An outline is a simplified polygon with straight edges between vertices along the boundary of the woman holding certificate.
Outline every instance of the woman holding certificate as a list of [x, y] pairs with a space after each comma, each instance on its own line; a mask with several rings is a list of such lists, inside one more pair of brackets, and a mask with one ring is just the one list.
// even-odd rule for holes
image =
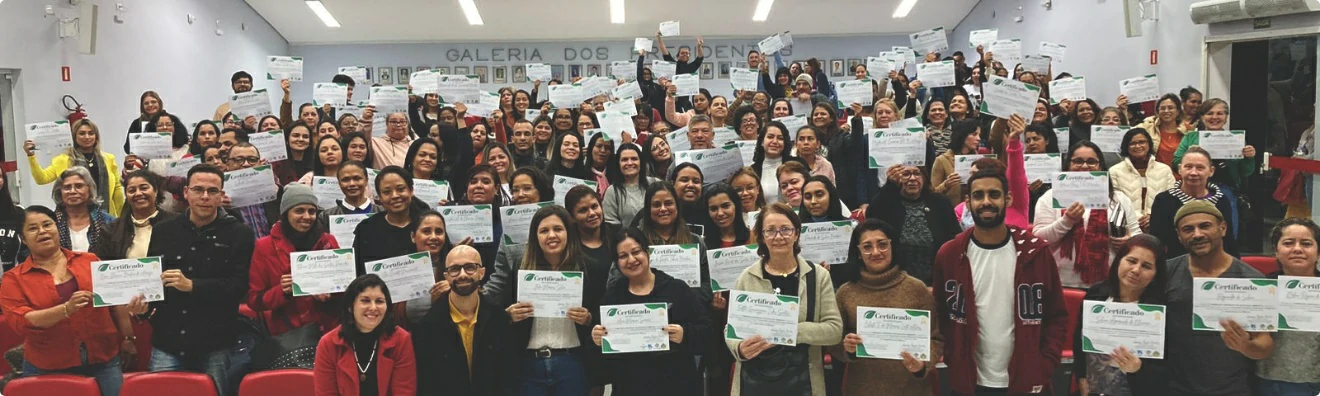
[[393, 302], [388, 287], [380, 277], [374, 274], [359, 277], [349, 284], [339, 307], [340, 325], [322, 336], [317, 348], [314, 369], [314, 393], [318, 396], [363, 395], [400, 396], [417, 394], [417, 377], [415, 353], [411, 335], [396, 324], [392, 310]]
[[1109, 170], [1110, 176], [1114, 189], [1126, 195], [1133, 204], [1133, 210], [1138, 213], [1141, 230], [1149, 230], [1150, 212], [1156, 195], [1173, 187], [1176, 181], [1172, 169], [1163, 162], [1158, 161], [1158, 156], [1152, 148], [1158, 147], [1160, 141], [1140, 126], [1128, 130], [1122, 141], [1120, 155], [1124, 158], [1122, 162], [1113, 166]]
[[[646, 205], [634, 220], [634, 226], [646, 234], [651, 245], [670, 245], [699, 244], [700, 261], [699, 259], [700, 285], [709, 285], [708, 263], [705, 255], [706, 248], [699, 234], [693, 231], [691, 226], [705, 224], [704, 222], [690, 223], [683, 219], [691, 217], [685, 212], [690, 209], [703, 211], [700, 217], [705, 218], [704, 207], [698, 204], [686, 205], [680, 202], [673, 186], [668, 183], [652, 183], [648, 188], [645, 198]], [[705, 305], [711, 303], [712, 297], [709, 287], [694, 287], [699, 300]]]
[[[505, 206], [508, 200], [500, 186], [501, 182], [498, 175], [490, 165], [483, 164], [472, 167], [466, 178], [467, 182], [465, 191], [462, 197], [457, 201], [456, 205], [491, 205], [491, 222], [474, 225], [478, 227], [492, 227], [493, 239], [488, 242], [481, 242], [473, 243], [471, 237], [463, 238], [458, 244], [470, 244], [480, 253], [484, 268], [492, 268], [497, 254], [497, 250], [502, 243], [503, 228], [502, 224], [501, 207]], [[450, 233], [464, 235], [471, 235], [475, 230], [467, 229], [461, 230], [455, 229]], [[488, 275], [494, 271], [488, 271]]]
[[[1273, 334], [1275, 349], [1270, 357], [1257, 361], [1255, 374], [1261, 379], [1257, 391], [1260, 396], [1279, 396], [1300, 394], [1309, 395], [1320, 387], [1320, 368], [1317, 364], [1317, 351], [1320, 346], [1320, 332], [1281, 331]], [[1293, 282], [1315, 284], [1320, 273], [1317, 269], [1317, 242], [1320, 238], [1320, 227], [1309, 219], [1289, 218], [1278, 223], [1270, 234], [1275, 247], [1277, 260], [1281, 271], [1266, 275], [1271, 278], [1280, 278], [1281, 286]], [[1295, 315], [1295, 313], [1281, 312], [1281, 317]]]
[[[514, 296], [507, 293], [510, 283], [515, 281], [516, 273], [525, 251], [526, 244], [530, 241], [523, 239], [511, 244], [501, 243], [496, 253], [494, 268], [487, 271], [489, 279], [485, 282], [482, 291], [483, 295], [489, 296], [496, 302], [503, 305], [507, 305], [512, 303]], [[539, 169], [529, 166], [524, 166], [514, 171], [510, 185], [511, 195], [510, 200], [512, 205], [529, 205], [553, 200], [556, 195], [550, 180]]]
[[319, 331], [323, 334], [333, 328], [335, 319], [334, 304], [329, 302], [331, 295], [326, 294], [298, 297], [293, 297], [293, 280], [290, 263], [291, 253], [337, 249], [340, 247], [335, 237], [317, 223], [317, 198], [310, 187], [302, 184], [291, 184], [285, 187], [280, 203], [280, 218], [272, 228], [269, 235], [259, 238], [255, 243], [249, 271], [249, 289], [244, 302], [257, 313], [270, 312], [266, 325], [272, 337], [309, 324], [317, 324]]
[[365, 274], [364, 263], [395, 257], [414, 252], [415, 247], [410, 238], [418, 223], [417, 218], [421, 213], [430, 209], [428, 204], [414, 198], [413, 181], [411, 175], [399, 166], [390, 166], [380, 170], [375, 181], [375, 190], [378, 195], [378, 203], [385, 210], [375, 214], [358, 224], [354, 232], [354, 241], [353, 245], [358, 273]]
[[779, 202], [778, 185], [778, 179], [769, 175], [774, 175], [779, 166], [788, 161], [803, 162], [800, 158], [793, 156], [789, 151], [794, 144], [793, 140], [789, 138], [789, 131], [783, 123], [778, 121], [770, 121], [759, 136], [754, 155], [751, 169], [756, 172], [760, 179], [762, 191], [766, 192], [766, 200], [772, 202]]
[[962, 231], [952, 205], [946, 197], [927, 188], [924, 172], [920, 167], [895, 165], [886, 171], [887, 182], [874, 197], [866, 212], [866, 219], [878, 219], [900, 228], [893, 246], [895, 251], [900, 252], [905, 259], [897, 262], [908, 274], [927, 283], [932, 282], [934, 257], [941, 246]]
[[1150, 136], [1149, 150], [1153, 153], [1155, 160], [1170, 166], [1173, 164], [1173, 154], [1181, 144], [1182, 139], [1188, 131], [1187, 125], [1183, 123], [1184, 116], [1182, 102], [1178, 95], [1172, 94], [1166, 94], [1156, 101], [1157, 115], [1146, 118], [1143, 122], [1135, 127], [1146, 130]]
[[[1217, 169], [1212, 180], [1217, 185], [1225, 187], [1225, 193], [1235, 195], [1243, 193], [1247, 179], [1256, 169], [1256, 149], [1250, 144], [1242, 146], [1240, 159], [1219, 159], [1214, 161]], [[1203, 103], [1199, 112], [1201, 118], [1198, 130], [1203, 131], [1229, 131], [1229, 108], [1227, 102], [1218, 98], [1212, 98]], [[1199, 145], [1208, 149], [1209, 142], [1201, 144], [1201, 133], [1185, 135], [1173, 157], [1173, 165], [1176, 169], [1181, 162], [1188, 148]], [[1237, 226], [1233, 227], [1232, 232], [1237, 233]]]
[[931, 188], [933, 192], [945, 195], [952, 202], [962, 202], [962, 179], [955, 169], [956, 156], [977, 154], [981, 139], [980, 122], [973, 120], [962, 120], [954, 124], [948, 150], [936, 157], [931, 168]]
[[632, 219], [643, 206], [644, 194], [650, 183], [660, 181], [649, 176], [648, 165], [642, 150], [637, 144], [625, 143], [620, 146], [616, 154], [616, 161], [610, 162], [606, 175], [610, 182], [610, 186], [603, 196], [603, 201], [606, 221], [615, 224], [625, 226], [632, 224]]
[[338, 139], [334, 136], [327, 135], [318, 137], [313, 150], [316, 156], [316, 160], [310, 171], [300, 177], [298, 183], [308, 186], [312, 186], [313, 178], [317, 176], [324, 177], [335, 177], [341, 164], [344, 160], [344, 151]]
[[119, 218], [109, 224], [105, 230], [98, 235], [97, 248], [91, 252], [104, 260], [112, 260], [146, 257], [152, 231], [154, 225], [176, 216], [160, 209], [166, 193], [163, 189], [164, 180], [160, 176], [145, 170], [139, 170], [130, 173], [126, 178], [125, 189], [129, 204]]
[[106, 198], [105, 206], [113, 213], [120, 213], [124, 202], [123, 190], [119, 188], [120, 171], [113, 155], [100, 150], [101, 139], [99, 129], [95, 123], [85, 118], [73, 123], [71, 130], [74, 146], [52, 158], [51, 166], [43, 168], [38, 162], [35, 151], [37, 144], [32, 140], [25, 141], [23, 146], [34, 181], [39, 185], [49, 184], [70, 167], [82, 167], [88, 169], [98, 187], [98, 196]]

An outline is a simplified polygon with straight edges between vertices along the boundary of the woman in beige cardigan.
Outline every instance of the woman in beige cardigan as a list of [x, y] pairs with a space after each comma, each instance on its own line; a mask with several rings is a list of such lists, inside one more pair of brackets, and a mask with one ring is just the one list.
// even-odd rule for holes
[[1157, 161], [1153, 148], [1158, 144], [1152, 135], [1145, 129], [1139, 127], [1128, 130], [1122, 141], [1120, 156], [1124, 159], [1109, 169], [1110, 179], [1114, 190], [1127, 196], [1132, 203], [1132, 207], [1137, 214], [1142, 231], [1149, 230], [1150, 211], [1156, 195], [1173, 187], [1176, 181], [1173, 170], [1168, 165]]
[[[814, 320], [809, 320], [807, 307], [800, 307], [797, 334], [797, 344], [807, 350], [812, 396], [826, 395], [821, 346], [831, 346], [840, 343], [842, 334], [842, 320], [837, 305], [832, 281], [828, 271], [799, 257], [801, 248], [798, 242], [801, 220], [787, 204], [776, 203], [766, 207], [759, 215], [753, 233], [761, 243], [757, 254], [762, 258], [742, 272], [735, 284], [733, 290], [793, 295], [798, 296], [803, 304], [814, 304]], [[793, 353], [791, 347], [775, 346], [757, 334], [741, 340], [726, 339], [726, 343], [737, 361], [734, 372], [731, 395], [740, 396], [743, 366], [761, 357], [776, 353]], [[815, 296], [805, 295], [811, 288], [815, 288]], [[809, 286], [806, 281], [814, 277], [814, 286]]]
[[1141, 128], [1147, 131], [1150, 136], [1150, 150], [1155, 160], [1166, 165], [1172, 166], [1174, 153], [1179, 146], [1182, 138], [1189, 130], [1186, 124], [1180, 121], [1184, 117], [1183, 108], [1179, 96], [1172, 94], [1166, 94], [1157, 101], [1157, 115], [1148, 117], [1141, 123], [1133, 128]]
[[947, 196], [951, 202], [959, 202], [964, 201], [961, 192], [962, 180], [960, 175], [956, 172], [955, 161], [957, 155], [977, 154], [981, 139], [980, 123], [970, 118], [954, 123], [948, 151], [936, 157], [931, 169], [931, 188], [933, 192]]

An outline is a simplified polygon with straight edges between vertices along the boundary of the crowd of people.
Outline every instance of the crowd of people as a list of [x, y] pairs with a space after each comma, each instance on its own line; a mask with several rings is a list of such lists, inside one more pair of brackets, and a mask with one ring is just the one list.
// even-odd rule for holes
[[[278, 116], [239, 118], [224, 104], [190, 131], [155, 92], [144, 92], [129, 133], [169, 132], [175, 149], [170, 159], [116, 158], [102, 150], [101, 128], [86, 118], [71, 125], [75, 145], [43, 167], [30, 140], [24, 145], [35, 180], [52, 186], [55, 208], [20, 205], [0, 192], [0, 224], [14, 229], [21, 243], [1, 243], [0, 308], [8, 325], [23, 337], [21, 377], [65, 372], [94, 377], [104, 395], [117, 396], [126, 362], [149, 352], [148, 370], [205, 372], [221, 395], [234, 395], [245, 373], [275, 367], [239, 345], [253, 330], [240, 307], [254, 311], [261, 336], [311, 343], [315, 359], [285, 359], [288, 366], [313, 368], [317, 395], [601, 395], [608, 385], [616, 395], [913, 395], [933, 392], [938, 362], [947, 365], [945, 392], [962, 395], [1058, 393], [1052, 379], [1070, 342], [1077, 385], [1083, 395], [1310, 395], [1320, 388], [1320, 333], [1254, 332], [1225, 319], [1222, 332], [1191, 330], [1192, 278], [1316, 277], [1320, 227], [1306, 219], [1286, 219], [1270, 234], [1281, 272], [1263, 275], [1238, 259], [1242, 208], [1235, 205], [1256, 165], [1256, 149], [1245, 145], [1241, 159], [1216, 159], [1198, 145], [1198, 131], [1227, 130], [1229, 105], [1190, 88], [1158, 98], [1150, 115], [1121, 95], [1107, 108], [1090, 99], [1051, 101], [1045, 88], [1033, 114], [996, 117], [978, 112], [983, 84], [991, 74], [1047, 88], [1052, 76], [1011, 68], [978, 46], [979, 60], [969, 65], [963, 54], [926, 54], [925, 61], [954, 60], [958, 84], [931, 88], [901, 70], [872, 74], [858, 64], [855, 79], [873, 78], [873, 104], [841, 103], [819, 60], [785, 63], [779, 54], [749, 53], [747, 65], [762, 74], [759, 90], [677, 97], [673, 82], [653, 75], [642, 51], [636, 77], [644, 95], [633, 102], [633, 129], [616, 142], [598, 128], [609, 94], [587, 99], [577, 108], [556, 107], [541, 98], [539, 79], [532, 90], [499, 89], [500, 105], [488, 118], [468, 115], [467, 106], [429, 94], [411, 96], [408, 111], [352, 114], [333, 106], [293, 105], [287, 79]], [[1065, 288], [1086, 289], [1086, 300], [1167, 305], [1165, 358], [1138, 356], [1123, 347], [1108, 353], [1084, 353], [1070, 338]], [[741, 339], [726, 336], [730, 291], [713, 291], [706, 251], [744, 246], [755, 251], [755, 259], [727, 289], [800, 297], [796, 347], [756, 335]], [[930, 311], [930, 352], [888, 360], [859, 357], [859, 307]], [[605, 354], [602, 305], [667, 303], [666, 351]], [[93, 304], [93, 262], [160, 257], [164, 298], [106, 307]], [[1027, 177], [1025, 155], [1060, 153], [1057, 171], [1108, 171], [1111, 182], [1108, 207], [1057, 206], [1049, 182]], [[357, 278], [336, 293], [294, 296], [291, 254], [353, 247]], [[521, 271], [573, 271], [582, 273], [582, 302], [557, 316], [541, 315], [519, 293]], [[435, 281], [425, 295], [399, 302], [366, 263], [422, 252], [428, 255]], [[924, 166], [870, 163], [868, 131], [913, 122], [925, 127]], [[755, 144], [751, 161], [730, 175], [709, 175], [679, 152], [720, 148], [722, 132]], [[801, 230], [812, 223], [851, 221], [846, 262], [808, 261]], [[225, 184], [229, 173], [270, 165], [275, 199], [239, 207]], [[445, 208], [455, 205], [491, 205], [493, 241], [451, 237]], [[652, 246], [696, 245], [700, 282], [695, 285], [651, 266]], [[541, 203], [520, 238], [508, 235], [500, 208]], [[1090, 140], [1093, 125], [1129, 126], [1118, 153], [1105, 152]], [[269, 163], [248, 136], [282, 131], [288, 159]], [[698, 70], [704, 58], [682, 46], [674, 57], [659, 47], [680, 73]], [[134, 322], [151, 324], [151, 351], [137, 350]], [[251, 91], [254, 77], [241, 70], [230, 79], [235, 93]], [[315, 184], [336, 181], [341, 196], [331, 204]], [[421, 196], [439, 182], [451, 189], [439, 201]], [[961, 156], [993, 153], [959, 172]], [[183, 174], [169, 169], [188, 158], [201, 161]], [[338, 233], [334, 224], [354, 215], [361, 223]], [[806, 125], [791, 129], [783, 119], [805, 114]], [[351, 96], [357, 81], [336, 74]], [[682, 151], [669, 144], [675, 135], [685, 141]]]

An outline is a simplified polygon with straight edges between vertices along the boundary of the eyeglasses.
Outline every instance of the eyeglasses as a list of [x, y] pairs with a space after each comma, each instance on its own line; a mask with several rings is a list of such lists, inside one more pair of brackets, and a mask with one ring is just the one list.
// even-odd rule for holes
[[887, 252], [891, 250], [892, 244], [891, 240], [882, 240], [873, 244], [869, 243], [865, 243], [858, 247], [860, 251], [865, 254], [869, 254], [877, 252]]
[[230, 157], [228, 160], [230, 163], [241, 166], [250, 164], [255, 165], [259, 163], [260, 159], [259, 157]]
[[391, 125], [405, 125], [409, 122], [402, 120], [390, 120], [386, 122]]
[[464, 272], [470, 275], [475, 274], [478, 270], [482, 268], [480, 264], [474, 263], [466, 263], [446, 267], [445, 271], [448, 276], [458, 276], [460, 273], [460, 271]]
[[1070, 160], [1070, 163], [1074, 165], [1082, 166], [1082, 165], [1095, 167], [1100, 165], [1100, 161], [1097, 159], [1091, 159], [1075, 158]]
[[777, 229], [764, 229], [765, 235], [771, 237], [791, 237], [795, 235], [797, 231], [796, 229], [789, 227], [782, 227]]
[[197, 186], [193, 187], [189, 187], [189, 191], [193, 194], [203, 196], [218, 196], [224, 193], [220, 188], [204, 188]]
[[922, 173], [919, 171], [909, 171], [905, 172], [899, 173], [900, 179], [917, 179], [922, 177]]
[[67, 192], [79, 190], [86, 188], [89, 185], [80, 183], [71, 183], [62, 185], [61, 190]]

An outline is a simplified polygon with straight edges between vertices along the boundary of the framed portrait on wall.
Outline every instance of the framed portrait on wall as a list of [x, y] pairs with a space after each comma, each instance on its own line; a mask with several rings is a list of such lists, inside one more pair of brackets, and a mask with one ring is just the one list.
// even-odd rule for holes
[[467, 66], [454, 66], [453, 69], [453, 74], [458, 75], [468, 75], [470, 74], [469, 67]]
[[493, 66], [493, 82], [498, 84], [502, 84], [507, 83], [507, 70], [506, 66]]
[[856, 66], [859, 65], [863, 64], [863, 60], [859, 59], [848, 59], [848, 68], [845, 73], [852, 73], [853, 70], [855, 70]]
[[583, 66], [579, 64], [569, 65], [569, 79], [574, 78], [583, 77], [582, 70], [583, 72]]
[[478, 76], [479, 83], [489, 83], [489, 66], [473, 66], [473, 73]]
[[834, 77], [839, 77], [845, 75], [845, 61], [841, 59], [830, 60], [830, 75]]
[[368, 85], [374, 82], [374, 68], [369, 66], [366, 67], [364, 67], [365, 73], [365, 81]]
[[709, 80], [714, 78], [714, 74], [715, 65], [710, 62], [703, 62], [700, 68], [700, 79]]
[[413, 69], [406, 67], [399, 67], [397, 80], [399, 85], [405, 85], [409, 84], [411, 74]]
[[377, 82], [383, 85], [393, 85], [393, 67], [377, 67]]
[[438, 66], [433, 69], [435, 70], [437, 74], [446, 75], [450, 74], [450, 68], [446, 66]]
[[734, 63], [734, 67], [743, 68], [747, 68], [748, 66], [747, 62], [745, 61], [737, 61]]
[[564, 81], [564, 65], [551, 65], [551, 71], [552, 75], [551, 78], [560, 81]]
[[718, 78], [725, 79], [729, 78], [730, 70], [731, 66], [732, 68], [732, 63], [728, 61], [723, 61], [717, 63], [718, 71]]
[[415, 72], [432, 69], [432, 66], [417, 66], [412, 70]]
[[517, 65], [512, 67], [513, 69], [513, 83], [527, 83], [527, 78], [526, 73], [524, 65]]
[[589, 64], [585, 67], [587, 68], [585, 76], [602, 76], [601, 70], [601, 66], [598, 64]]

